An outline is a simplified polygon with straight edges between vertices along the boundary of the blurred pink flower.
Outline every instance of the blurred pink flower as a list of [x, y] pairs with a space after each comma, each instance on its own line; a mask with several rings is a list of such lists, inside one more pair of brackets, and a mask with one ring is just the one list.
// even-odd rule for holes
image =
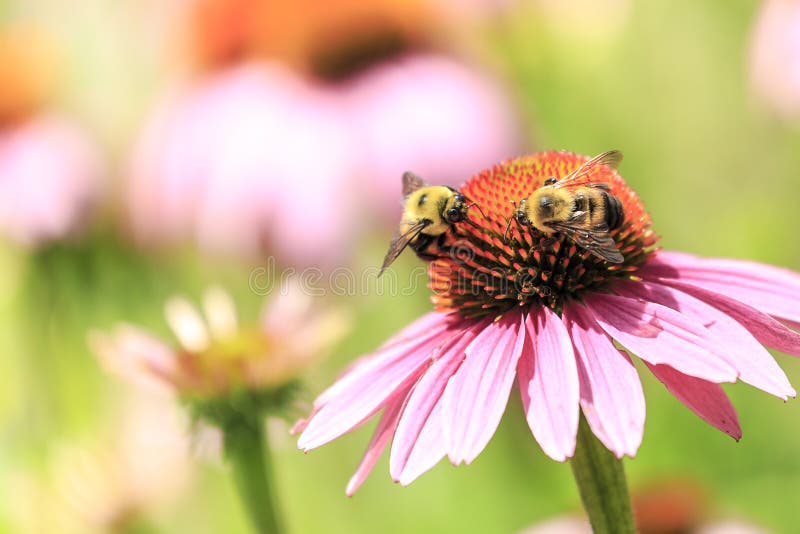
[[796, 0], [765, 0], [762, 4], [751, 38], [750, 63], [750, 74], [751, 82], [757, 94], [779, 114], [787, 118], [798, 118], [800, 114], [800, 3]]
[[395, 222], [399, 215], [402, 197], [400, 175], [410, 169], [432, 183], [456, 186], [461, 183], [477, 168], [485, 168], [498, 160], [511, 156], [519, 147], [519, 123], [505, 95], [495, 82], [460, 63], [441, 56], [417, 54], [378, 66], [364, 73], [344, 92], [349, 104], [348, 116], [359, 151], [359, 175], [363, 181], [360, 190], [368, 193], [377, 206], [384, 221]]
[[303, 370], [336, 343], [348, 328], [348, 317], [340, 311], [315, 308], [311, 297], [295, 282], [281, 289], [281, 293], [266, 303], [260, 322], [255, 327], [240, 326], [233, 301], [227, 293], [218, 288], [211, 288], [206, 293], [203, 304], [204, 316], [188, 301], [180, 297], [170, 298], [165, 307], [166, 318], [179, 343], [175, 348], [132, 325], [120, 325], [109, 334], [98, 332], [91, 333], [89, 341], [101, 364], [109, 371], [137, 385], [172, 392], [185, 397], [201, 400], [222, 396], [242, 388], [257, 390], [279, 388], [291, 382]]
[[437, 308], [405, 328], [369, 357], [357, 363], [316, 399], [312, 416], [296, 425], [299, 448], [309, 451], [347, 433], [382, 410], [382, 416], [362, 462], [346, 488], [349, 495], [359, 487], [391, 440], [390, 471], [392, 478], [405, 486], [447, 456], [454, 465], [471, 463], [490, 441], [504, 412], [516, 378], [531, 432], [547, 455], [561, 462], [574, 455], [580, 410], [596, 437], [618, 457], [635, 455], [644, 436], [645, 402], [641, 381], [628, 353], [637, 355], [670, 392], [705, 421], [738, 440], [742, 435], [735, 410], [718, 383], [740, 380], [785, 400], [797, 394], [781, 369], [762, 344], [800, 357], [800, 335], [782, 324], [800, 325], [800, 274], [747, 261], [699, 258], [679, 253], [653, 251], [657, 239], [641, 201], [616, 172], [607, 167], [596, 169], [590, 180], [604, 184], [621, 201], [626, 222], [614, 236], [625, 262], [609, 265], [562, 236], [552, 244], [520, 224], [508, 241], [501, 240], [513, 207], [500, 199], [527, 197], [548, 177], [564, 177], [587, 159], [567, 152], [548, 152], [504, 162], [471, 178], [460, 190], [483, 208], [486, 215], [469, 213], [473, 225], [462, 229], [456, 242], [463, 254], [442, 255], [428, 267]]
[[158, 242], [195, 239], [202, 249], [256, 258], [266, 247], [292, 263], [336, 262], [346, 250], [354, 213], [347, 201], [353, 197], [353, 149], [344, 123], [330, 95], [294, 76], [290, 71], [278, 65], [253, 63], [218, 72], [174, 93], [163, 102], [149, 122], [135, 156], [129, 198], [134, 232], [141, 240]]
[[84, 226], [101, 191], [101, 167], [99, 154], [82, 130], [64, 118], [53, 116], [35, 116], [24, 121], [0, 127], [0, 233], [25, 246], [33, 247], [72, 236]]
[[357, 231], [376, 213], [384, 220], [395, 222], [401, 198], [400, 175], [411, 168], [433, 182], [457, 182], [470, 170], [506, 155], [518, 146], [512, 109], [496, 83], [454, 61], [434, 56], [412, 56], [368, 70], [347, 82], [331, 85], [310, 83], [275, 63], [248, 63], [211, 74], [165, 99], [149, 122], [134, 158], [128, 193], [134, 234], [144, 242], [172, 242], [191, 238], [203, 249], [254, 258], [269, 251], [290, 264], [331, 266], [346, 257]]

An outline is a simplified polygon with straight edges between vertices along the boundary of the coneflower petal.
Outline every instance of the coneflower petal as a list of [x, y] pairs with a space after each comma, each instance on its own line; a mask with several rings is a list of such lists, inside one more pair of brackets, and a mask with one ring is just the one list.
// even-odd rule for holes
[[653, 260], [642, 268], [643, 275], [652, 275], [677, 279], [733, 298], [747, 303], [761, 311], [795, 325], [800, 325], [800, 276], [796, 273], [776, 267], [754, 262], [733, 259], [699, 258], [688, 254], [672, 252], [659, 252]]
[[585, 307], [573, 301], [565, 305], [562, 317], [572, 339], [576, 355], [580, 388], [581, 408], [591, 429], [601, 442], [618, 457], [625, 455], [634, 456], [642, 440], [645, 420], [645, 401], [640, 379], [628, 355], [614, 347], [612, 340], [600, 327]]
[[442, 403], [441, 398], [434, 406], [419, 435], [404, 468], [397, 481], [404, 486], [409, 484], [436, 465], [447, 454], [447, 442], [445, 438], [442, 417]]
[[547, 455], [558, 461], [563, 461], [574, 454], [579, 415], [580, 389], [576, 362], [571, 339], [567, 330], [560, 318], [547, 307], [538, 306], [531, 309], [525, 323], [526, 339], [517, 368], [520, 391], [529, 426], [535, 438]]
[[703, 301], [731, 317], [743, 326], [762, 344], [793, 356], [800, 356], [800, 334], [788, 328], [769, 315], [741, 302], [722, 294], [673, 279], [659, 278], [654, 278], [653, 281], [672, 286]]
[[729, 435], [738, 441], [742, 435], [736, 411], [720, 385], [681, 373], [667, 365], [654, 365], [644, 362], [650, 370], [666, 387], [676, 398], [695, 413], [704, 421]]
[[768, 352], [745, 328], [732, 318], [706, 303], [669, 286], [646, 282], [627, 282], [623, 281], [614, 286], [615, 292], [624, 296], [650, 301], [669, 307], [703, 324], [717, 338], [719, 346], [718, 353], [736, 368], [741, 380], [785, 400], [796, 395], [785, 374]]
[[508, 312], [498, 320], [489, 324], [467, 347], [465, 361], [449, 381], [442, 398], [444, 430], [448, 443], [448, 455], [455, 466], [462, 462], [470, 464], [484, 448], [496, 430], [506, 406], [516, 372], [516, 366], [521, 353], [524, 334], [521, 312]]
[[386, 341], [378, 350], [379, 351], [392, 346], [400, 342], [413, 340], [418, 338], [433, 330], [440, 329], [447, 326], [453, 322], [452, 316], [434, 312], [429, 312], [405, 327]]
[[612, 295], [595, 293], [586, 295], [585, 302], [599, 325], [613, 338], [642, 359], [653, 364], [667, 364], [686, 374], [715, 382], [734, 382], [738, 375], [737, 371], [718, 351], [718, 341], [703, 325], [672, 309], [652, 302]]
[[[345, 391], [353, 387], [353, 383], [357, 382], [370, 373], [382, 373], [381, 369], [395, 364], [397, 359], [404, 359], [421, 343], [431, 342], [431, 339], [447, 338], [445, 331], [449, 324], [449, 316], [430, 312], [406, 327], [370, 355], [362, 357], [351, 363], [345, 371], [338, 377], [337, 381], [321, 393], [314, 402], [315, 409], [320, 408]], [[431, 344], [431, 350], [438, 343], [434, 340]]]
[[400, 392], [411, 387], [431, 363], [431, 353], [435, 347], [446, 339], [441, 330], [435, 330], [420, 339], [396, 344], [359, 366], [335, 384], [335, 394], [329, 394], [325, 403], [308, 423], [298, 440], [298, 447], [308, 451], [336, 438], [361, 424], [383, 407]]
[[404, 470], [420, 433], [427, 423], [433, 409], [438, 403], [449, 380], [459, 368], [464, 359], [466, 349], [475, 337], [489, 324], [485, 321], [481, 321], [474, 326], [465, 330], [463, 334], [453, 338], [434, 351], [433, 357], [435, 361], [419, 380], [412, 390], [402, 413], [392, 444], [390, 460], [390, 473], [395, 481], [399, 481], [401, 474]]
[[397, 400], [386, 407], [359, 466], [349, 481], [346, 490], [347, 496], [352, 496], [366, 479], [374, 467], [384, 449], [391, 439], [398, 423], [403, 404], [402, 399], [398, 396]]

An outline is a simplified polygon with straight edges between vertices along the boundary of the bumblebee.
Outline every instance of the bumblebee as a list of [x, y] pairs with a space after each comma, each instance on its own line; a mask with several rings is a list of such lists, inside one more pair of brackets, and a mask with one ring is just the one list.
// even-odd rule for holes
[[545, 180], [544, 184], [528, 197], [519, 201], [513, 217], [519, 224], [535, 228], [548, 236], [562, 232], [578, 245], [594, 255], [611, 263], [622, 263], [624, 259], [609, 232], [621, 226], [624, 221], [624, 213], [621, 201], [608, 192], [608, 184], [589, 181], [590, 170], [600, 166], [607, 166], [615, 170], [622, 159], [622, 153], [618, 151], [607, 151], [589, 160], [574, 171], [560, 180], [551, 177]]
[[467, 221], [467, 210], [475, 204], [468, 205], [467, 200], [463, 194], [448, 186], [428, 186], [419, 176], [407, 171], [402, 178], [403, 195], [405, 199], [403, 213], [398, 231], [391, 242], [379, 275], [394, 262], [406, 246], [410, 246], [422, 260], [432, 261], [436, 256], [428, 252], [429, 247], [436, 241], [442, 239], [447, 231], [456, 223]]

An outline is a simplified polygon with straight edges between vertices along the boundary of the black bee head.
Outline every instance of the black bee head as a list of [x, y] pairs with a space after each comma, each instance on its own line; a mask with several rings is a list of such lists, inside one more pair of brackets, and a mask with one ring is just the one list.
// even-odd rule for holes
[[463, 221], [465, 217], [467, 209], [465, 197], [460, 193], [455, 193], [452, 198], [452, 199], [448, 204], [446, 209], [443, 215], [446, 221], [451, 224]]
[[527, 203], [527, 199], [522, 199], [519, 204], [516, 210], [514, 215], [518, 222], [523, 225], [529, 225], [530, 223], [528, 216], [527, 216], [525, 208]]
[[447, 222], [452, 224], [463, 221], [463, 216], [462, 211], [454, 207], [448, 209], [445, 216]]

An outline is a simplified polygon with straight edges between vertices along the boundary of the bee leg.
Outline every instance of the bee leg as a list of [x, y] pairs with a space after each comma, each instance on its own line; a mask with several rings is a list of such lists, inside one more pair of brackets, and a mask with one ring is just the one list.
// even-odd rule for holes
[[554, 235], [546, 239], [540, 243], [540, 246], [544, 248], [550, 247], [552, 246], [558, 241], [559, 237], [556, 233]]
[[505, 231], [503, 235], [503, 241], [504, 243], [508, 243], [508, 239], [507, 239], [511, 224], [513, 218], [509, 218], [508, 221]]

